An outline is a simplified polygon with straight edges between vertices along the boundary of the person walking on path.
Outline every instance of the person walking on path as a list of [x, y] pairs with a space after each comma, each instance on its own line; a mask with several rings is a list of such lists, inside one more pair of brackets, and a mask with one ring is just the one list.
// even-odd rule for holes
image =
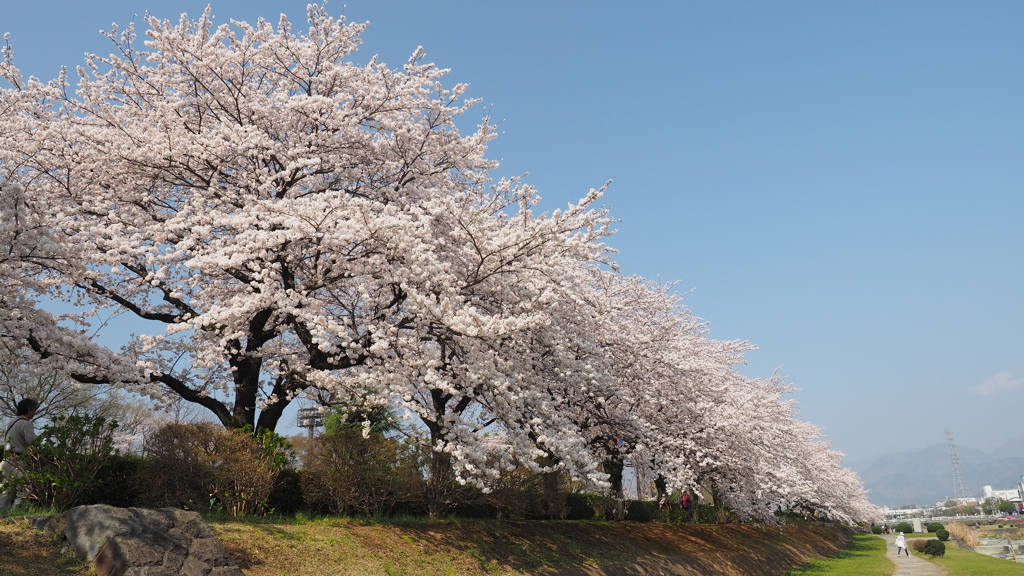
[[909, 551], [907, 547], [905, 537], [903, 532], [900, 532], [895, 541], [895, 545], [897, 548], [897, 557], [899, 557], [901, 551], [905, 551], [908, 558], [910, 556]]
[[39, 407], [39, 402], [31, 398], [24, 398], [16, 405], [16, 417], [7, 423], [4, 428], [4, 435], [1, 439], [5, 444], [4, 459], [0, 464], [0, 513], [19, 504], [24, 494], [18, 492], [12, 487], [6, 488], [6, 484], [24, 475], [23, 471], [18, 467], [16, 457], [27, 450], [36, 435], [31, 419], [35, 417]]
[[[909, 556], [911, 557], [898, 556], [895, 542], [898, 536], [891, 535], [881, 536], [886, 542], [886, 557], [897, 567], [893, 574], [895, 576], [945, 576], [945, 572], [941, 567], [926, 560], [918, 556]], [[904, 543], [906, 539], [904, 536]]]

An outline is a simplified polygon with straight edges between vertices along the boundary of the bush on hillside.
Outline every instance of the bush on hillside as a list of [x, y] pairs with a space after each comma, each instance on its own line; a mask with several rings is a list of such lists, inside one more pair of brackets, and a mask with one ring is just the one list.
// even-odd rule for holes
[[927, 531], [933, 533], [938, 531], [944, 529], [943, 523], [938, 522], [932, 522], [927, 524]]
[[144, 448], [147, 458], [141, 472], [140, 484], [148, 488], [141, 496], [149, 506], [167, 506], [198, 510], [222, 510], [231, 516], [265, 514], [267, 500], [274, 488], [280, 455], [242, 430], [230, 431], [210, 423], [170, 423], [147, 437]]
[[378, 433], [371, 433], [364, 438], [361, 429], [337, 429], [321, 435], [305, 457], [301, 484], [305, 501], [331, 513], [366, 515], [385, 515], [394, 513], [396, 506], [414, 501], [423, 501], [423, 480], [415, 453], [397, 440]]
[[140, 456], [129, 454], [114, 454], [103, 463], [93, 480], [83, 493], [79, 502], [86, 505], [103, 504], [124, 508], [139, 506], [140, 479], [139, 470], [144, 464], [144, 459]]
[[117, 421], [86, 415], [73, 415], [65, 417], [58, 416], [44, 427], [27, 452], [17, 455], [9, 454], [8, 459], [16, 459], [18, 465], [24, 472], [24, 476], [14, 481], [15, 489], [27, 493], [26, 499], [42, 506], [64, 510], [81, 503], [82, 497], [104, 465], [114, 453], [113, 431], [118, 427]]
[[[520, 519], [561, 518], [564, 511], [563, 495], [566, 488], [564, 481], [557, 477], [553, 478], [522, 465], [502, 466], [497, 462], [501, 455], [493, 454], [488, 458], [489, 467], [500, 470], [498, 475], [484, 479], [484, 491], [470, 498], [470, 502], [478, 502], [491, 511], [487, 517], [501, 519]], [[462, 517], [465, 505], [460, 502], [456, 514]], [[547, 498], [545, 491], [546, 486], [550, 489]]]
[[696, 508], [695, 515], [695, 522], [703, 524], [727, 524], [739, 522], [738, 516], [734, 513], [725, 505], [717, 505], [701, 504]]
[[933, 556], [941, 556], [945, 554], [945, 547], [944, 543], [938, 540], [928, 540], [925, 544], [924, 549], [924, 553]]
[[625, 520], [636, 522], [651, 522], [657, 520], [659, 511], [658, 504], [656, 501], [640, 501], [634, 500], [629, 503]]
[[900, 522], [894, 526], [893, 530], [898, 533], [899, 532], [903, 532], [906, 534], [913, 533], [913, 527], [910, 523], [906, 522]]
[[[808, 518], [805, 514], [784, 510], [776, 510], [774, 513], [781, 523], [789, 525], [802, 525], [808, 523]], [[881, 530], [880, 526], [878, 530]]]
[[612, 498], [604, 495], [584, 493], [586, 500], [592, 511], [592, 518], [597, 519], [611, 519], [608, 514], [614, 503]]
[[940, 529], [936, 531], [936, 536], [939, 540], [944, 542], [948, 540], [950, 535], [949, 532], [944, 529]]
[[292, 468], [284, 468], [278, 473], [273, 489], [268, 497], [266, 506], [268, 513], [275, 513], [289, 515], [294, 514], [306, 508], [306, 504], [303, 498], [301, 483], [301, 472]]
[[882, 527], [877, 525], [872, 525], [871, 528], [871, 532], [874, 534], [878, 535], [882, 534]]
[[566, 507], [565, 519], [570, 520], [589, 520], [594, 518], [595, 514], [588, 498], [588, 494], [576, 492], [571, 492], [566, 495], [565, 503]]
[[911, 544], [911, 546], [915, 551], [919, 552], [923, 552], [925, 547], [926, 541], [925, 539], [914, 539]]

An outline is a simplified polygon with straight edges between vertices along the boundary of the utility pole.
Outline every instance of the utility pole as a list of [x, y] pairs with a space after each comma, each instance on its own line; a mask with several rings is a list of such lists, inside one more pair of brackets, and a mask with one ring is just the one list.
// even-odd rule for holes
[[955, 443], [951, 430], [947, 428], [945, 434], [950, 454], [950, 459], [952, 464], [954, 477], [954, 490], [955, 498], [965, 498], [969, 497], [965, 485], [960, 469]]

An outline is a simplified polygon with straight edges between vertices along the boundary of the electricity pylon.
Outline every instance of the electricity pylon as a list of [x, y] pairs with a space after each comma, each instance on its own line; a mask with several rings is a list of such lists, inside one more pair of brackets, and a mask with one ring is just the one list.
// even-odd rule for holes
[[954, 492], [956, 498], [966, 498], [969, 496], [965, 487], [965, 484], [961, 473], [953, 435], [950, 429], [946, 429], [945, 434], [950, 454], [950, 459], [952, 464], [954, 476]]

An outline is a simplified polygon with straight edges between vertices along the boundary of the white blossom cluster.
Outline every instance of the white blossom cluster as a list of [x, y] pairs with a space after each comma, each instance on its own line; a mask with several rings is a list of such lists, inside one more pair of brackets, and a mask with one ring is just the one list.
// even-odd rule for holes
[[[213, 26], [209, 9], [197, 20], [163, 21], [150, 17], [144, 43], [132, 28], [107, 34], [116, 49], [110, 56], [89, 55], [74, 84], [64, 74], [49, 83], [21, 76], [6, 45], [0, 73], [9, 85], [0, 95], [0, 338], [27, 343], [43, 361], [85, 382], [114, 382], [166, 402], [179, 397], [207, 408], [226, 425], [274, 429], [289, 401], [310, 390], [389, 407], [417, 423], [430, 445], [463, 481], [484, 484], [504, 466], [524, 464], [538, 470], [560, 470], [591, 486], [620, 492], [622, 462], [643, 457], [669, 488], [708, 490], [744, 517], [770, 519], [773, 507], [814, 511], [850, 521], [874, 517], [860, 483], [812, 425], [797, 420], [785, 385], [776, 378], [749, 379], [736, 372], [747, 343], [714, 341], [668, 286], [610, 271], [609, 216], [596, 206], [604, 190], [594, 190], [567, 209], [537, 214], [537, 192], [519, 179], [493, 180], [496, 164], [483, 156], [495, 130], [486, 117], [470, 135], [461, 133], [456, 122], [476, 101], [464, 98], [465, 86], [443, 87], [445, 71], [425, 62], [419, 50], [398, 70], [377, 61], [358, 66], [349, 60], [366, 25], [347, 23], [312, 4], [305, 32], [296, 32], [288, 20]], [[113, 351], [88, 338], [89, 316], [113, 308], [153, 327]], [[51, 313], [53, 302], [70, 303], [63, 315]]]

